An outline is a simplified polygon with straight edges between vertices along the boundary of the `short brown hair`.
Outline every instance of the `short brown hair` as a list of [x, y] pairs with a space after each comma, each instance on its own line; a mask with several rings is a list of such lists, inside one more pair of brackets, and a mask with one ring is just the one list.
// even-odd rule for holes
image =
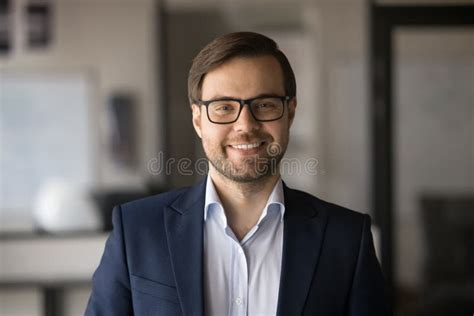
[[276, 58], [282, 68], [285, 92], [289, 96], [296, 96], [296, 82], [293, 70], [286, 56], [279, 48], [275, 41], [263, 35], [252, 32], [238, 32], [226, 34], [215, 39], [203, 48], [194, 59], [188, 77], [188, 98], [191, 105], [201, 99], [202, 85], [205, 75], [210, 71], [220, 66], [235, 57], [255, 57], [268, 55]]

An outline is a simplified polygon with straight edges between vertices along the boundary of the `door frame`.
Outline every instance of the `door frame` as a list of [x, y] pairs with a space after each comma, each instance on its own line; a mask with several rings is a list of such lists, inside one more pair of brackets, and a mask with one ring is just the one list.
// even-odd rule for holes
[[474, 5], [465, 4], [461, 5], [386, 5], [378, 4], [372, 1], [369, 6], [369, 23], [370, 43], [369, 66], [370, 80], [371, 150], [371, 190], [371, 202], [374, 213], [374, 220], [381, 229], [381, 264], [393, 297], [394, 274], [395, 268], [394, 251], [396, 244], [394, 237], [394, 209], [393, 198], [395, 177], [393, 168], [394, 158], [394, 137], [395, 133], [393, 121], [394, 107], [393, 99], [394, 31], [397, 27], [409, 27], [413, 28], [432, 27], [469, 27], [474, 26]]

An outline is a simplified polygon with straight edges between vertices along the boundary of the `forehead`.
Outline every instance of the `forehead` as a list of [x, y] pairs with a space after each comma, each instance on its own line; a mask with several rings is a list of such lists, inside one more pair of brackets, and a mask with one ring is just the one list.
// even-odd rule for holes
[[202, 86], [202, 99], [207, 100], [219, 97], [230, 97], [246, 99], [263, 94], [267, 94], [284, 95], [285, 90], [284, 87], [283, 73], [280, 65], [276, 58], [272, 56], [260, 56], [258, 57], [237, 57], [230, 60], [218, 67], [208, 72], [204, 78]]

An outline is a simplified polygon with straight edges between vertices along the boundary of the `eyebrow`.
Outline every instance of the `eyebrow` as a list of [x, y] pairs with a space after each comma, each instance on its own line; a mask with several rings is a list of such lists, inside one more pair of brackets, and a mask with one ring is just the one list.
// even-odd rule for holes
[[[214, 101], [230, 99], [241, 100], [241, 98], [236, 97], [232, 96], [222, 95], [217, 95], [207, 100], [200, 100], [203, 101]], [[258, 98], [265, 97], [281, 97], [283, 96], [277, 93], [262, 93], [246, 99], [245, 100]]]

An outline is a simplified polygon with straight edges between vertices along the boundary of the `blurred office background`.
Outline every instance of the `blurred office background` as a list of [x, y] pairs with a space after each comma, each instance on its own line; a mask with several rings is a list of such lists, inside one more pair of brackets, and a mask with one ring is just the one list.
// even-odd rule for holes
[[[110, 225], [110, 211], [115, 204], [197, 182], [202, 176], [193, 165], [203, 154], [193, 130], [187, 100], [187, 75], [193, 56], [214, 37], [232, 31], [257, 31], [276, 39], [295, 69], [298, 87], [298, 106], [287, 157], [304, 162], [312, 159], [311, 171], [294, 169], [283, 174], [288, 184], [349, 208], [371, 214], [379, 259], [391, 288], [395, 315], [471, 315], [474, 310], [474, 111], [474, 1], [402, 0], [384, 1], [346, 0], [257, 1], [233, 0], [0, 0], [0, 315], [82, 315], [90, 292], [90, 279], [102, 253]], [[190, 165], [177, 165], [182, 158], [190, 159]]]

